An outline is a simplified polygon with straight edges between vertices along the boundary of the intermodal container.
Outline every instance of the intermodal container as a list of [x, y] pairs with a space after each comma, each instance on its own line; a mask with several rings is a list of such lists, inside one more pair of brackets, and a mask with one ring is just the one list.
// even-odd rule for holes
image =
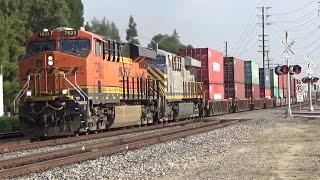
[[265, 72], [263, 68], [259, 68], [259, 75], [260, 83], [259, 83], [261, 88], [268, 88], [272, 87], [270, 85], [270, 71], [269, 69], [265, 69]]
[[245, 84], [259, 85], [259, 67], [258, 63], [257, 63], [250, 61], [246, 61], [244, 62], [245, 76]]
[[291, 97], [296, 97], [296, 91], [295, 90], [292, 90], [290, 91]]
[[190, 49], [180, 50], [179, 55], [182, 56], [188, 56], [196, 59], [201, 61], [201, 67], [197, 68], [196, 77], [196, 81], [200, 81], [206, 83], [224, 84], [224, 68], [223, 53], [210, 48], [192, 48], [194, 49]]
[[291, 90], [295, 90], [296, 88], [296, 79], [293, 77], [291, 77], [291, 80], [290, 84], [291, 82], [290, 87], [291, 85]]
[[271, 87], [271, 97], [276, 97], [277, 99], [280, 95], [279, 94], [279, 88], [277, 87]]
[[260, 89], [259, 85], [247, 84], [245, 84], [245, 97], [248, 98], [260, 98]]
[[243, 99], [245, 98], [245, 84], [243, 83], [234, 83], [230, 82], [232, 83], [225, 83], [224, 86], [225, 84], [224, 90], [225, 88], [225, 98], [228, 99], [230, 98]]
[[271, 98], [271, 89], [269, 88], [261, 88], [260, 86], [260, 97], [263, 98]]
[[274, 69], [270, 69], [270, 80], [271, 88], [275, 87], [279, 87], [279, 83], [278, 79], [279, 79], [277, 74], [275, 73]]
[[287, 88], [287, 75], [281, 75], [277, 76], [279, 77], [279, 87], [282, 88]]
[[233, 57], [228, 57], [224, 58], [224, 82], [240, 83], [245, 83], [244, 70], [244, 61]]
[[279, 97], [282, 98], [284, 97], [283, 90], [282, 88], [279, 88]]
[[286, 97], [284, 98], [288, 97], [288, 92], [287, 88], [284, 88], [283, 91], [283, 97]]
[[220, 84], [216, 84], [210, 83], [211, 84], [205, 83], [203, 85], [204, 91], [206, 94], [206, 96], [204, 96], [209, 98], [207, 99], [214, 100], [219, 100], [224, 99], [224, 85]]

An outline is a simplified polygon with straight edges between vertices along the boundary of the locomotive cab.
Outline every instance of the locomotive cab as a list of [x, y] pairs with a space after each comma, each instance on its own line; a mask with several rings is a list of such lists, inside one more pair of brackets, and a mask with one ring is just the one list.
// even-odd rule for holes
[[42, 32], [34, 34], [26, 40], [27, 55], [19, 62], [20, 91], [15, 101], [19, 101], [19, 116], [24, 134], [28, 136], [37, 137], [62, 136], [99, 131], [107, 129], [148, 123], [152, 123], [155, 116], [161, 114], [154, 109], [159, 104], [156, 99], [160, 96], [159, 89], [155, 81], [150, 82], [147, 78], [147, 69], [150, 59], [155, 59], [155, 51], [130, 44], [123, 44], [99, 35], [81, 29], [75, 30], [68, 28], [58, 28], [51, 31], [46, 29]]

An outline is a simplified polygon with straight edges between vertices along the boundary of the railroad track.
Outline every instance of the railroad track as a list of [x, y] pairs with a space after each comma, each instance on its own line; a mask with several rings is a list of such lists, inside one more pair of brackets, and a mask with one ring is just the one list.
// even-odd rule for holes
[[[138, 132], [152, 130], [156, 129], [161, 128], [185, 124], [187, 124], [196, 121], [194, 120], [188, 120], [186, 121], [172, 122], [165, 124], [161, 124], [153, 125], [145, 127], [141, 127], [130, 129], [118, 130], [103, 132], [98, 134], [94, 134], [82, 136], [72, 137], [67, 137], [50, 140], [35, 142], [31, 143], [30, 139], [20, 139], [8, 142], [3, 142], [0, 146], [0, 154], [5, 153], [36, 148], [47, 146], [62, 145], [60, 144], [72, 143], [82, 141], [113, 136], [125, 134]], [[293, 105], [292, 104], [292, 108], [297, 108], [300, 106], [297, 104]], [[309, 103], [302, 103], [302, 106], [304, 106]], [[21, 132], [15, 132], [18, 134], [23, 135]], [[286, 108], [284, 107], [275, 107], [278, 108]], [[0, 134], [0, 141], [1, 139], [1, 132]], [[14, 135], [14, 133], [11, 134]], [[219, 116], [221, 115], [216, 115]], [[8, 136], [9, 138], [9, 133]]]
[[12, 132], [0, 133], [0, 141], [5, 140], [16, 138], [19, 138], [24, 136], [22, 132], [20, 131], [15, 131], [17, 132]]
[[61, 166], [99, 157], [136, 149], [146, 146], [158, 143], [188, 136], [209, 131], [227, 126], [243, 120], [233, 120], [231, 121], [213, 121], [203, 122], [196, 124], [191, 123], [184, 126], [180, 126], [175, 129], [171, 129], [159, 132], [152, 132], [140, 135], [127, 137], [84, 145], [38, 154], [32, 154], [32, 155], [2, 160], [0, 162], [0, 178], [9, 178], [35, 172], [40, 172], [55, 167]]
[[8, 142], [0, 145], [0, 154], [24, 150], [49, 146], [61, 145], [66, 144], [89, 140], [109, 137], [114, 136], [140, 132], [153, 130], [170, 127], [178, 126], [193, 123], [202, 122], [198, 120], [200, 119], [192, 119], [188, 120], [174, 122], [166, 123], [134, 128], [117, 130], [105, 132], [103, 132], [96, 134], [92, 134], [81, 136], [68, 137], [50, 140], [35, 142], [30, 142], [30, 140], [16, 141]]

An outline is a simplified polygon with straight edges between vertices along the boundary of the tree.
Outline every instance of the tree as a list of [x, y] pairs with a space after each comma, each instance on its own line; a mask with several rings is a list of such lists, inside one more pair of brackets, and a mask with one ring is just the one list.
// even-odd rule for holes
[[155, 49], [156, 49], [156, 45], [153, 41], [157, 42], [158, 44], [158, 48], [163, 50], [177, 54], [178, 53], [180, 49], [192, 48], [191, 44], [187, 46], [181, 43], [179, 39], [178, 32], [177, 34], [176, 28], [171, 36], [166, 34], [164, 35], [160, 34], [156, 35], [152, 38], [153, 42], [152, 40], [148, 45], [148, 47]]
[[138, 39], [134, 39], [134, 37], [138, 37], [137, 29], [136, 28], [137, 24], [134, 21], [134, 19], [132, 15], [131, 14], [129, 21], [128, 29], [126, 31], [127, 34], [126, 37], [127, 42], [131, 42], [132, 43], [137, 44], [139, 45], [140, 43]]
[[[4, 87], [4, 101], [6, 106], [9, 106], [19, 90], [18, 81], [18, 63], [19, 59], [23, 56], [25, 50], [22, 45], [25, 37], [26, 33], [30, 32], [25, 28], [25, 24], [24, 20], [26, 19], [25, 14], [25, 9], [21, 8], [23, 4], [22, 0], [18, 1], [4, 0], [0, 2], [0, 38], [0, 64], [2, 67], [0, 74], [3, 75]], [[28, 7], [27, 2], [24, 7]]]
[[38, 0], [30, 0], [29, 2], [31, 3], [30, 7], [28, 10], [27, 14], [28, 18], [26, 23], [28, 27], [33, 31], [31, 32], [37, 32], [43, 30], [44, 28], [53, 29], [57, 27], [67, 27], [72, 23], [69, 23], [69, 21], [71, 13], [65, 0], [56, 0], [52, 1]]
[[84, 22], [84, 18], [83, 16], [84, 12], [83, 9], [83, 5], [81, 1], [82, 0], [65, 0], [65, 1], [67, 4], [69, 11], [70, 9], [69, 23], [70, 27], [77, 29], [80, 29], [78, 28], [83, 27]]
[[105, 17], [101, 20], [99, 20], [95, 18], [93, 18], [89, 24], [87, 21], [85, 28], [89, 31], [93, 32], [93, 33], [108, 37], [109, 38], [119, 41], [120, 41], [119, 31], [116, 26], [114, 22], [112, 22], [110, 23]]
[[83, 25], [83, 6], [80, 0], [56, 0], [52, 1], [44, 0], [0, 0], [0, 25], [0, 65], [2, 65], [3, 78], [4, 82], [4, 99], [6, 106], [10, 106], [19, 90], [18, 77], [18, 62], [25, 53], [25, 49], [23, 45], [25, 38], [29, 36], [32, 32], [36, 32], [40, 31], [44, 28], [52, 29], [61, 26], [69, 26], [77, 28]]

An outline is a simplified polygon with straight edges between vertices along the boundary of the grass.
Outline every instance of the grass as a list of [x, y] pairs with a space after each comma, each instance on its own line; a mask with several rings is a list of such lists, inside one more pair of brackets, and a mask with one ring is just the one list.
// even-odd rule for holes
[[18, 116], [10, 116], [12, 117], [7, 116], [3, 116], [1, 117], [0, 118], [0, 133], [9, 132], [19, 131], [20, 129], [19, 120]]

